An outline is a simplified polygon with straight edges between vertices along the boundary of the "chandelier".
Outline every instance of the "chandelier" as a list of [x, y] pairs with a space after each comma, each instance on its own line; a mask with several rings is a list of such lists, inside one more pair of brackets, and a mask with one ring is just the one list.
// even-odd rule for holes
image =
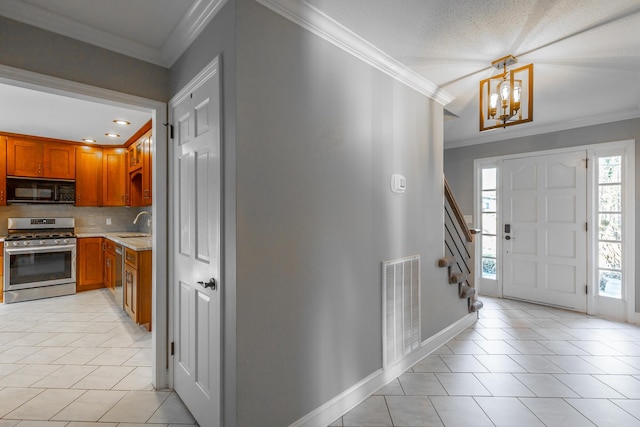
[[484, 131], [533, 121], [533, 64], [509, 70], [506, 68], [518, 62], [514, 55], [510, 55], [491, 62], [493, 66], [502, 72], [480, 82], [480, 132]]

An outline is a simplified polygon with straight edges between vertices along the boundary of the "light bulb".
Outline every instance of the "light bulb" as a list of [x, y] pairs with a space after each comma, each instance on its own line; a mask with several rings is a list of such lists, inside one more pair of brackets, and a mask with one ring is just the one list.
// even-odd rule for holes
[[509, 100], [510, 92], [510, 87], [509, 82], [505, 80], [501, 83], [500, 88], [500, 95], [502, 99], [502, 101], [507, 101]]
[[497, 108], [499, 95], [495, 92], [492, 92], [490, 96], [490, 108], [494, 109]]
[[514, 113], [518, 111], [520, 109], [521, 103], [522, 87], [520, 82], [515, 82], [514, 85], [512, 110], [513, 108]]

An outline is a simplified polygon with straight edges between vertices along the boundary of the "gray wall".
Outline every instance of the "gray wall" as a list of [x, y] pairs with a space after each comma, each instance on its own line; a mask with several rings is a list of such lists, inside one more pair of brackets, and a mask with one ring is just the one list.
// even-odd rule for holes
[[[251, 0], [238, 0], [237, 25], [237, 381], [238, 426], [284, 426], [292, 423], [382, 367], [381, 261], [417, 254], [422, 256], [422, 334], [425, 339], [466, 315], [466, 305], [447, 284], [445, 271], [436, 267], [437, 259], [443, 255], [442, 107]], [[399, 172], [408, 178], [408, 191], [401, 196], [390, 191], [390, 174]]]
[[164, 68], [57, 34], [0, 16], [0, 64], [103, 88], [165, 102], [168, 98], [168, 70]]
[[[466, 214], [474, 213], [473, 204], [473, 163], [475, 159], [521, 153], [533, 152], [552, 149], [632, 139], [636, 139], [636, 157], [635, 161], [636, 175], [636, 192], [635, 205], [636, 212], [640, 212], [640, 186], [637, 182], [640, 178], [640, 148], [638, 144], [640, 140], [640, 119], [628, 120], [568, 130], [465, 147], [445, 150], [445, 174], [462, 210]], [[640, 312], [640, 274], [636, 274], [636, 312]], [[640, 216], [636, 214], [636, 248], [640, 248]], [[636, 265], [640, 265], [640, 251], [636, 250]]]
[[222, 294], [224, 311], [223, 332], [224, 347], [223, 366], [223, 426], [236, 426], [236, 339], [236, 248], [236, 203], [235, 199], [236, 189], [236, 154], [236, 127], [235, 50], [236, 0], [229, 0], [212, 21], [173, 66], [170, 71], [170, 95], [175, 95], [219, 54], [222, 66], [221, 72], [223, 112], [222, 147], [224, 176], [223, 205], [223, 249], [222, 258], [224, 269], [220, 290]]

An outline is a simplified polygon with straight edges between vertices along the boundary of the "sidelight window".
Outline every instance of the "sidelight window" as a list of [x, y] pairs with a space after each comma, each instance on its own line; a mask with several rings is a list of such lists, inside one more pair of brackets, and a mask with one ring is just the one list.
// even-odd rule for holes
[[622, 156], [598, 157], [597, 186], [598, 208], [597, 218], [598, 224], [597, 264], [598, 268], [598, 295], [618, 299], [622, 298], [622, 282], [623, 278], [622, 265], [623, 231], [622, 211], [623, 207]]
[[482, 243], [481, 248], [481, 258], [482, 266], [481, 270], [482, 278], [496, 280], [497, 262], [497, 168], [495, 167], [481, 169], [481, 227], [482, 231], [481, 238]]

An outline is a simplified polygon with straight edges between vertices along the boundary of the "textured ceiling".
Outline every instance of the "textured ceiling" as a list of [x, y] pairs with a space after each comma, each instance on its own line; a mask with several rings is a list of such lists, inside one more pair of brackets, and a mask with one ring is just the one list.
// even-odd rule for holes
[[[453, 95], [456, 99], [445, 108], [460, 118], [445, 121], [445, 144], [449, 146], [488, 141], [570, 127], [640, 116], [640, 2], [636, 0], [541, 0], [537, 1], [453, 0], [307, 0], [308, 3]], [[478, 91], [479, 81], [495, 73], [491, 61], [509, 54], [517, 55], [521, 64], [534, 63], [534, 122], [481, 134], [478, 130]]]
[[[445, 146], [453, 147], [612, 121], [640, 116], [640, 0], [634, 0], [360, 0], [269, 0], [283, 5], [296, 1], [310, 5], [454, 96], [455, 100], [446, 106]], [[11, 16], [18, 5], [23, 6], [21, 20], [47, 28], [47, 23], [36, 18], [51, 17], [53, 21], [77, 24], [78, 34], [96, 29], [96, 40], [109, 35], [157, 50], [172, 33], [173, 27], [198, 6], [204, 4], [205, 0], [0, 0], [0, 14]], [[478, 81], [492, 75], [491, 61], [509, 54], [517, 55], [521, 64], [533, 63], [535, 72], [534, 122], [483, 133], [478, 132]]]

